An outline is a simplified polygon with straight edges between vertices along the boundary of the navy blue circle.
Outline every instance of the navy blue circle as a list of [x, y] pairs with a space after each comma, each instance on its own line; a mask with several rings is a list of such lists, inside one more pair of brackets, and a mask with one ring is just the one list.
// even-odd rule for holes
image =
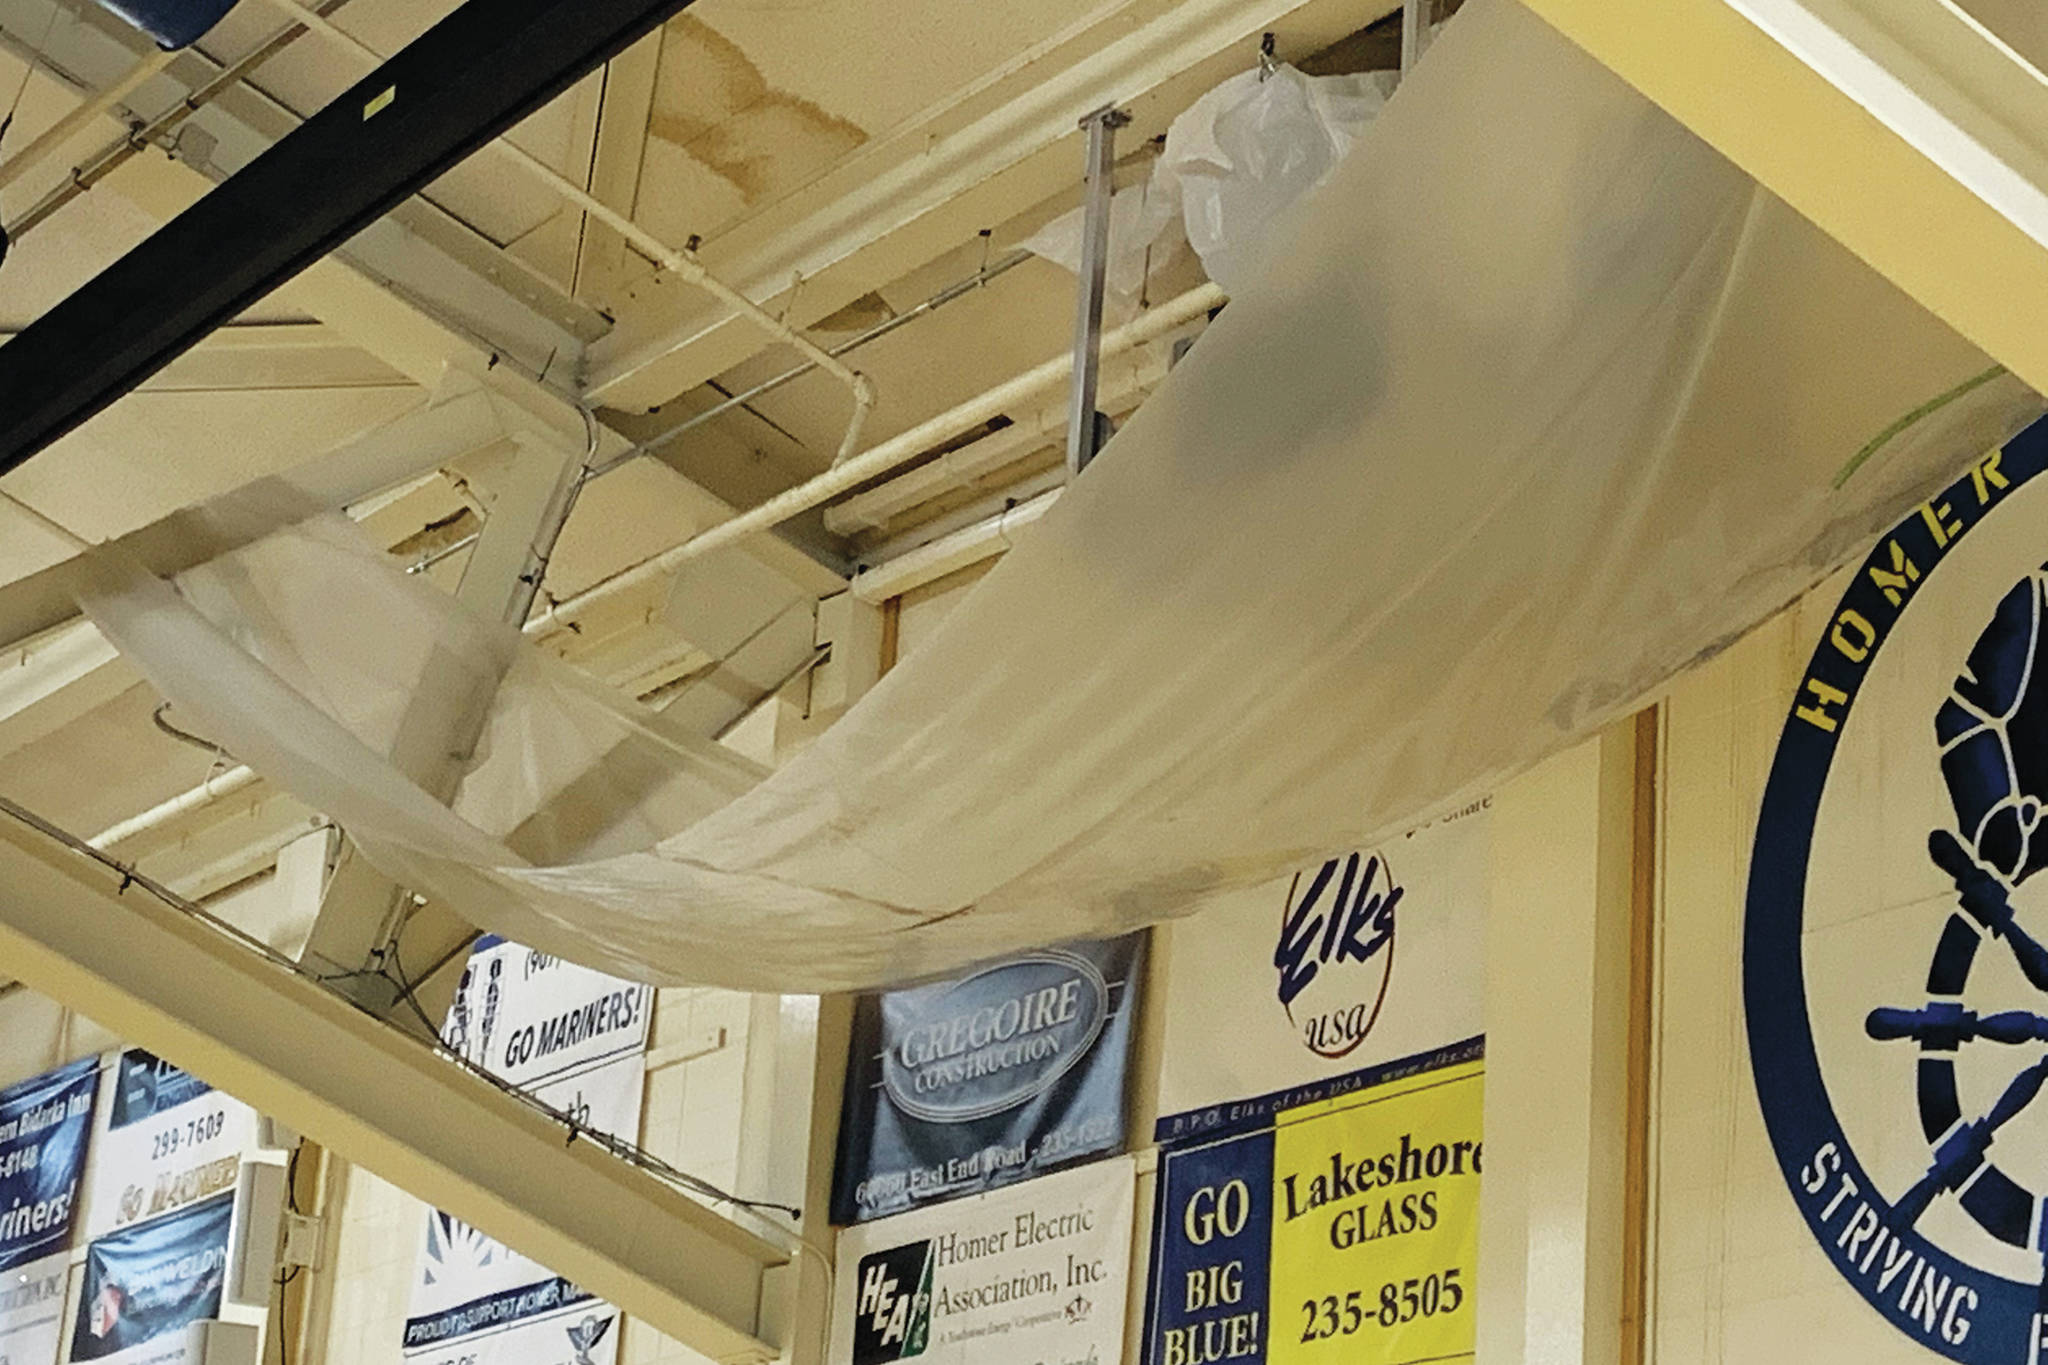
[[[1918, 1344], [1966, 1365], [2029, 1365], [2043, 1285], [2005, 1279], [1972, 1267], [1923, 1238], [1877, 1191], [1851, 1147], [1828, 1096], [1812, 1036], [1802, 943], [1809, 859], [1817, 812], [1836, 750], [1868, 668], [1915, 597], [1897, 588], [1895, 544], [1925, 577], [1937, 571], [1946, 551], [2048, 464], [2048, 419], [2006, 444], [1996, 466], [2007, 487], [1968, 472], [1928, 504], [1938, 515], [1914, 511], [1878, 543], [1841, 599], [1837, 615], [1854, 610], [1878, 636], [1865, 659], [1852, 661], [1825, 638], [1818, 645], [1789, 712], [1760, 809], [1745, 912], [1743, 990], [1754, 1079], [1772, 1145], [1791, 1192], [1823, 1252], [1866, 1301]], [[1849, 1223], [1863, 1207], [1875, 1214], [1881, 1232], [1844, 1244]], [[1827, 696], [1822, 712], [1837, 721], [1832, 731], [1799, 716]], [[1926, 1308], [1935, 1288], [1942, 1290], [1931, 1322]], [[1829, 1147], [1840, 1165], [1820, 1159]], [[1895, 1268], [1881, 1289], [1888, 1262]]]

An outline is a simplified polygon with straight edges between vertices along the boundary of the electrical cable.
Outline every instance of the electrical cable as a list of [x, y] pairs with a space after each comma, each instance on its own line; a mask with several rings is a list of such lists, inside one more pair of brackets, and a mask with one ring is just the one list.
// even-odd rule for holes
[[152, 712], [152, 722], [155, 728], [169, 737], [212, 754], [222, 763], [232, 766], [239, 762], [223, 746], [175, 726], [165, 719], [165, 714], [173, 705], [169, 702], [163, 702]]
[[[4, 147], [6, 134], [10, 130], [22, 104], [36, 68], [35, 60], [26, 63], [22, 78], [4, 117], [0, 119], [0, 147]], [[41, 39], [33, 50], [39, 55], [47, 49], [54, 32], [57, 20], [62, 11], [62, 5], [52, 5], [52, 12]]]
[[[0, 149], [4, 149], [6, 135], [11, 128], [22, 104], [36, 69], [37, 62], [33, 57], [26, 61], [22, 78], [4, 116], [0, 118]], [[61, 6], [53, 5], [51, 15], [41, 40], [32, 51], [38, 56], [47, 50], [59, 15], [62, 11]], [[11, 238], [4, 223], [4, 215], [0, 215], [0, 264], [4, 264], [11, 244]]]

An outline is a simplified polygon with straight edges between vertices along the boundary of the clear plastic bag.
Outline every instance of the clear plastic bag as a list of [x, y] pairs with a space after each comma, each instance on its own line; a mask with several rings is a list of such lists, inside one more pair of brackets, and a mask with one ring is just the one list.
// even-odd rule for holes
[[1317, 78], [1283, 64], [1266, 73], [1251, 70], [1221, 84], [1173, 122], [1152, 184], [1157, 197], [1180, 202], [1187, 236], [1212, 280], [1236, 293], [1257, 273], [1273, 223], [1325, 181], [1385, 103], [1392, 86], [1392, 72]]
[[[1235, 293], [1255, 274], [1274, 222], [1327, 179], [1387, 100], [1396, 79], [1391, 71], [1313, 78], [1284, 63], [1266, 71], [1250, 70], [1215, 87], [1175, 119], [1147, 182], [1118, 191], [1112, 199], [1107, 285], [1111, 313], [1128, 312], [1141, 292], [1146, 270], [1165, 264], [1186, 244], [1192, 244], [1211, 279]], [[1076, 209], [1050, 222], [1023, 245], [1030, 251], [1078, 273], [1082, 251], [1083, 210]]]

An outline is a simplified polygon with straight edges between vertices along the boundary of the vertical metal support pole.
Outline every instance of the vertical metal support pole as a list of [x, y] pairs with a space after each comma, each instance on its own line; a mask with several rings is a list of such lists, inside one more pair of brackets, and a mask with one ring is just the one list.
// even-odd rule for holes
[[1067, 462], [1070, 480], [1084, 470], [1099, 449], [1096, 407], [1111, 209], [1115, 130], [1130, 121], [1128, 115], [1110, 105], [1087, 115], [1080, 123], [1087, 134], [1086, 191], [1073, 364]]
[[1431, 14], [1434, 7], [1429, 0], [1404, 0], [1401, 36], [1400, 73], [1405, 78], [1412, 70], [1428, 42]]

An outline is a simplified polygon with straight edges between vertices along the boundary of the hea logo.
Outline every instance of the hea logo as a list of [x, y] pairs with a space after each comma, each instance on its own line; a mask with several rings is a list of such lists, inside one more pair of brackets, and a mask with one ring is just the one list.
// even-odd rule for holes
[[871, 1254], [861, 1259], [857, 1271], [858, 1296], [854, 1326], [853, 1365], [878, 1365], [922, 1355], [928, 1345], [932, 1295], [933, 1256], [929, 1239]]
[[1391, 978], [1397, 909], [1403, 894], [1382, 855], [1356, 853], [1324, 862], [1303, 891], [1299, 873], [1290, 885], [1272, 962], [1278, 973], [1277, 999], [1308, 1049], [1333, 1061], [1349, 1055], [1363, 1043], [1379, 1017]]

